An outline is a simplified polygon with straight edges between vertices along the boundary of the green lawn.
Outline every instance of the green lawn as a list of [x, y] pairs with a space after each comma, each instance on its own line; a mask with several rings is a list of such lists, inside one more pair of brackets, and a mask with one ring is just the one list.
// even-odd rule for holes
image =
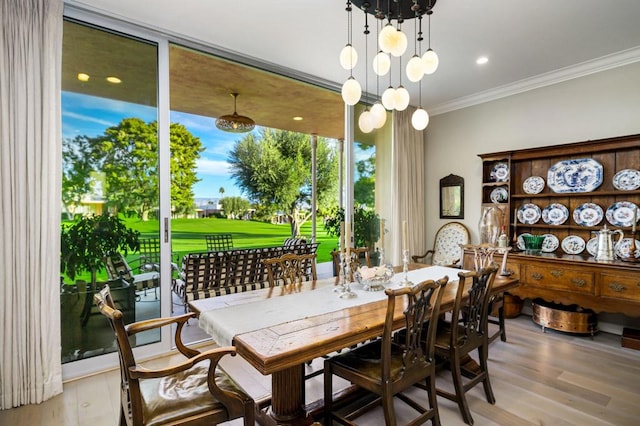
[[[290, 228], [288, 224], [274, 224], [256, 221], [234, 220], [215, 218], [204, 218], [200, 219], [173, 219], [171, 223], [172, 233], [172, 250], [175, 255], [181, 257], [184, 253], [206, 251], [205, 234], [228, 233], [233, 235], [234, 248], [247, 248], [264, 247], [281, 245], [286, 238], [290, 237]], [[329, 237], [322, 226], [322, 221], [318, 218], [317, 235], [318, 248], [317, 257], [318, 263], [331, 261], [330, 251], [337, 247], [337, 237]], [[124, 220], [128, 227], [140, 231], [142, 237], [149, 237], [158, 236], [159, 225], [157, 220], [142, 221], [136, 218]], [[311, 222], [309, 221], [301, 227], [301, 234], [311, 240]]]

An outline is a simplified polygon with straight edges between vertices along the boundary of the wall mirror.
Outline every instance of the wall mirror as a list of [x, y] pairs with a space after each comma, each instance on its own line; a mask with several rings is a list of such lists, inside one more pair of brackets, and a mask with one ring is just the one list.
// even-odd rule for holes
[[451, 174], [440, 180], [440, 218], [464, 219], [464, 180], [462, 177]]

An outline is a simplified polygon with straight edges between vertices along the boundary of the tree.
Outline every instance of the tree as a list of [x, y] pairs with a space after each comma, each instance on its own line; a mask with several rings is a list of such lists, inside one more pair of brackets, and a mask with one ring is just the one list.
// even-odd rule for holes
[[[251, 201], [272, 213], [282, 211], [286, 214], [291, 225], [291, 236], [298, 236], [300, 227], [311, 215], [310, 211], [303, 217], [299, 217], [302, 209], [310, 205], [311, 191], [311, 147], [309, 135], [273, 129], [262, 129], [258, 135], [251, 133], [238, 140], [229, 156], [228, 161], [231, 165], [231, 175], [237, 184], [248, 196]], [[337, 197], [337, 185], [338, 163], [335, 151], [330, 148], [326, 139], [319, 137], [317, 147], [317, 199], [319, 205], [328, 203]]]
[[226, 215], [236, 218], [241, 216], [249, 210], [250, 206], [250, 202], [242, 197], [223, 197], [220, 202], [222, 209]]
[[219, 193], [221, 197], [222, 198], [224, 194], [225, 191], [224, 187], [220, 187], [219, 189]]
[[[357, 174], [360, 177], [354, 183], [354, 201], [358, 204], [365, 205], [371, 208], [375, 208], [375, 150], [370, 156], [355, 163]], [[372, 145], [359, 144], [359, 147], [364, 151], [374, 148]]]
[[[103, 135], [93, 138], [79, 136], [70, 141], [66, 140], [63, 149], [63, 202], [68, 206], [77, 205], [83, 197], [91, 191], [92, 174], [99, 173], [104, 176], [104, 197], [107, 205], [117, 211], [135, 211], [141, 219], [147, 220], [149, 213], [158, 207], [158, 157], [157, 122], [146, 123], [139, 118], [125, 118], [118, 125], [106, 129]], [[195, 170], [196, 161], [204, 149], [199, 138], [195, 137], [181, 124], [171, 123], [170, 128], [170, 145], [171, 153], [170, 166], [172, 207], [175, 213], [182, 214], [192, 211], [194, 203], [193, 185], [198, 181]]]

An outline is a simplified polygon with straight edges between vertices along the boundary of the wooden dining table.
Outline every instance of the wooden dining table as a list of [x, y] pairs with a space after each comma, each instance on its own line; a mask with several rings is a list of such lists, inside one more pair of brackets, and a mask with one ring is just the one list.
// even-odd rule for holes
[[[308, 425], [313, 423], [312, 411], [318, 409], [321, 401], [305, 406], [305, 392], [304, 373], [305, 363], [314, 359], [382, 335], [388, 299], [381, 290], [375, 296], [366, 291], [358, 284], [350, 284], [358, 297], [348, 301], [340, 299], [337, 292], [332, 291], [339, 282], [337, 277], [307, 282], [291, 287], [277, 287], [196, 300], [189, 303], [190, 309], [198, 314], [201, 328], [208, 332], [221, 345], [234, 344], [238, 354], [263, 375], [271, 375], [272, 389], [269, 407], [264, 403], [257, 403], [257, 419], [260, 424], [283, 425]], [[409, 280], [438, 279], [447, 274], [449, 278], [441, 304], [441, 312], [452, 310], [457, 287], [459, 269], [438, 267], [412, 263], [408, 274]], [[498, 276], [494, 282], [493, 293], [498, 294], [518, 286], [518, 279]], [[397, 304], [393, 328], [400, 329], [403, 325], [404, 304]], [[396, 273], [390, 286], [398, 286], [403, 277], [403, 273]]]

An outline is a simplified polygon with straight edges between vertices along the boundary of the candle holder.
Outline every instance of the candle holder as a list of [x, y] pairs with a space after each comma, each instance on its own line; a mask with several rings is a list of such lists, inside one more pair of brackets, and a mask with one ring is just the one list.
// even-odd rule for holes
[[413, 286], [413, 283], [408, 279], [409, 261], [409, 250], [403, 250], [402, 252], [403, 270], [403, 278], [401, 282], [400, 283], [401, 286], [405, 287], [409, 287]]
[[343, 270], [341, 283], [342, 289], [341, 293], [339, 295], [340, 298], [353, 298], [357, 296], [357, 294], [351, 290], [350, 286], [351, 268], [351, 263], [350, 258], [345, 260], [343, 263]]
[[338, 292], [343, 293], [345, 286], [345, 273], [344, 275], [345, 267], [345, 252], [341, 250], [339, 254], [339, 262], [338, 269], [339, 267], [338, 273], [339, 277], [335, 286], [332, 292]]

